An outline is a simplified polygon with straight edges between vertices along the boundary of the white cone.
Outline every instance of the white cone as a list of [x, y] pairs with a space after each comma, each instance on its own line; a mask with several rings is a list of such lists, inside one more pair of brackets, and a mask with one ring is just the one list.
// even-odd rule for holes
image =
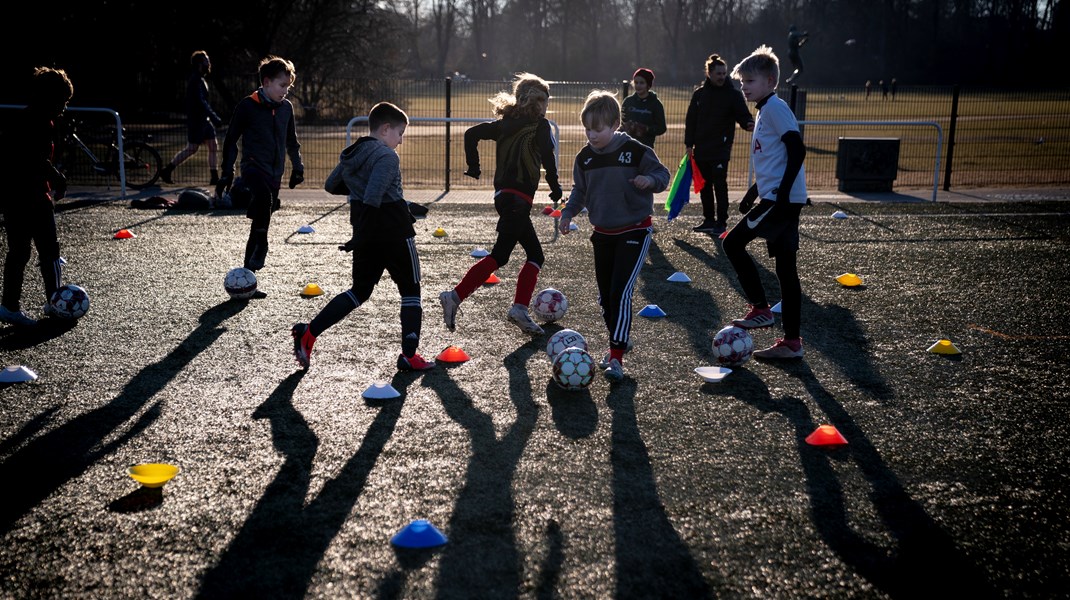
[[480, 258], [485, 257], [489, 255], [489, 251], [481, 247], [477, 247], [470, 252], [472, 257]]
[[667, 278], [667, 281], [674, 282], [691, 282], [692, 279], [682, 272], [678, 271]]
[[368, 387], [362, 394], [364, 398], [371, 399], [390, 399], [400, 397], [400, 393], [388, 382], [377, 382]]

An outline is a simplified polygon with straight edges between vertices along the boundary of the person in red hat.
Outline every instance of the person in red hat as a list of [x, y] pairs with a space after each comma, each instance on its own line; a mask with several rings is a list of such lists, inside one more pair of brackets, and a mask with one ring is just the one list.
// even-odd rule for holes
[[633, 73], [632, 84], [635, 92], [623, 100], [622, 106], [622, 120], [621, 129], [646, 146], [654, 147], [656, 137], [665, 133], [667, 128], [664, 107], [656, 93], [651, 90], [654, 79], [654, 72], [647, 68], [639, 68]]

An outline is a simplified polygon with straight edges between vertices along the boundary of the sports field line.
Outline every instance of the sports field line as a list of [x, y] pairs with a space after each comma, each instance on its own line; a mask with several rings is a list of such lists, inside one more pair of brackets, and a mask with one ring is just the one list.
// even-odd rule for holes
[[997, 331], [974, 324], [968, 324], [966, 328], [1003, 339], [1010, 340], [1065, 340], [1070, 339], [1070, 336], [1064, 335], [1052, 335], [1048, 336], [1042, 335], [1020, 334], [1021, 335], [1008, 334]]

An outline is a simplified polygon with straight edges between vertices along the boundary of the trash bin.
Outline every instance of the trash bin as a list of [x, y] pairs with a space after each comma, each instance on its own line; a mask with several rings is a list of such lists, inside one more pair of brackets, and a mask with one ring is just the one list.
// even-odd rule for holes
[[897, 176], [900, 138], [881, 138], [839, 137], [838, 142], [836, 175], [839, 181], [838, 190], [846, 192], [890, 192]]

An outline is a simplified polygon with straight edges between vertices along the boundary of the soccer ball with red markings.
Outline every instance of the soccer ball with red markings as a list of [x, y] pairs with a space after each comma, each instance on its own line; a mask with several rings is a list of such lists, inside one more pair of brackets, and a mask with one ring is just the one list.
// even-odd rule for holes
[[578, 347], [570, 347], [559, 353], [554, 359], [552, 370], [552, 379], [560, 387], [569, 391], [579, 391], [588, 387], [593, 380], [595, 369], [595, 363], [593, 358], [585, 349]]
[[717, 332], [712, 343], [713, 354], [718, 364], [729, 367], [737, 367], [742, 365], [751, 358], [754, 348], [752, 336], [744, 329], [731, 325]]
[[545, 322], [554, 322], [564, 317], [568, 307], [568, 301], [564, 294], [558, 290], [552, 288], [547, 288], [537, 293], [532, 304], [532, 310], [536, 316]]
[[584, 337], [577, 331], [570, 329], [563, 329], [553, 334], [548, 341], [546, 348], [547, 354], [551, 361], [556, 358], [558, 354], [571, 347], [578, 347], [588, 351], [588, 345]]
[[55, 291], [50, 299], [50, 303], [53, 313], [57, 316], [64, 319], [77, 319], [85, 315], [89, 308], [90, 302], [89, 296], [85, 289], [76, 285], [68, 284], [62, 286]]
[[257, 288], [257, 279], [254, 272], [246, 268], [241, 267], [237, 267], [230, 270], [225, 276], [224, 285], [226, 291], [233, 299], [246, 299], [251, 298]]

